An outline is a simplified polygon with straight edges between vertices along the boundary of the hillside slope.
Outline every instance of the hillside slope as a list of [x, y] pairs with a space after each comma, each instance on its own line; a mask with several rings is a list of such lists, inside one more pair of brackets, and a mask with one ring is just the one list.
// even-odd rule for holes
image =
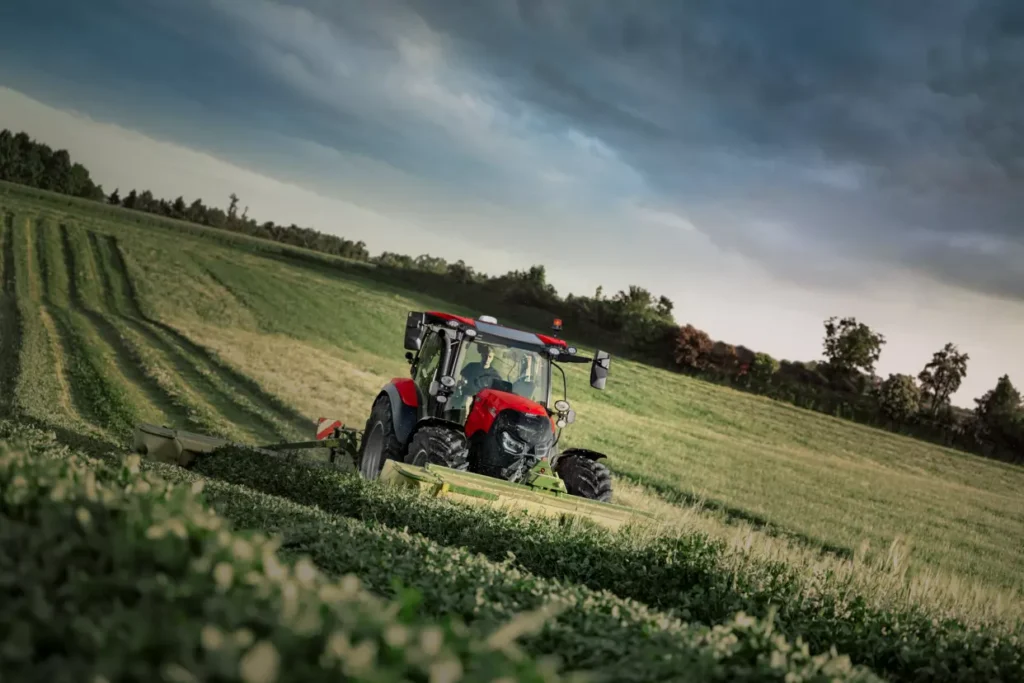
[[[142, 420], [173, 424], [257, 443], [281, 437], [308, 437], [314, 418], [329, 414], [361, 427], [374, 395], [388, 378], [407, 374], [399, 333], [407, 310], [437, 308], [479, 314], [405, 289], [384, 286], [363, 277], [364, 267], [282, 246], [46, 195], [5, 191], [0, 196], [3, 235], [2, 377], [17, 409], [39, 420], [103, 438], [125, 439], [133, 423]], [[1018, 495], [1024, 488], [1024, 470], [860, 426], [638, 364], [614, 360], [607, 392], [590, 391], [583, 370], [570, 371], [570, 396], [580, 416], [566, 440], [607, 452], [614, 472], [628, 482], [619, 487], [637, 503], [657, 505], [650, 492], [683, 507], [701, 501], [725, 522], [752, 525], [840, 555], [906, 561], [889, 552], [894, 543], [910, 551], [910, 571], [963, 593], [965, 602], [999, 589], [1018, 601], [1022, 584], [1018, 569], [1024, 559], [1024, 510]]]

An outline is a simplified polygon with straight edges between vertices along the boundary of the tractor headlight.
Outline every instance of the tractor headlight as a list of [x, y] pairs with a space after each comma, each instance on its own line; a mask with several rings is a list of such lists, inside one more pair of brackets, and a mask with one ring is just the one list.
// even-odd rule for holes
[[514, 454], [521, 455], [526, 453], [529, 447], [526, 443], [516, 438], [506, 431], [501, 431], [499, 434], [499, 444], [504, 451]]

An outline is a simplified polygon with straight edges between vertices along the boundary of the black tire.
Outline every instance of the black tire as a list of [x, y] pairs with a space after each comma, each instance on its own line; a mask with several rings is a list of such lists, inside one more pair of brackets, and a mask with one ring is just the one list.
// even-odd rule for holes
[[465, 436], [453, 429], [439, 425], [427, 425], [417, 430], [410, 441], [405, 458], [405, 463], [421, 467], [427, 464], [433, 464], [464, 471], [468, 468], [468, 458], [469, 452]]
[[558, 459], [555, 465], [555, 471], [565, 484], [567, 490], [572, 495], [603, 502], [611, 502], [612, 494], [612, 487], [611, 474], [607, 467], [599, 462], [578, 454], [567, 454]]
[[387, 458], [402, 461], [402, 446], [398, 439], [395, 431], [390, 398], [385, 392], [378, 396], [373, 405], [366, 425], [360, 449], [360, 459], [359, 470], [362, 477], [369, 480], [377, 480]]

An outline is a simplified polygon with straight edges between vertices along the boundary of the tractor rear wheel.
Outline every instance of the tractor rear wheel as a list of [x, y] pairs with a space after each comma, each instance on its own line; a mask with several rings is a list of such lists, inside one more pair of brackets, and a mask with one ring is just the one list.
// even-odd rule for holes
[[468, 446], [463, 435], [453, 429], [438, 425], [426, 425], [417, 430], [410, 441], [405, 460], [407, 464], [421, 467], [427, 464], [432, 464], [458, 470], [466, 470], [468, 466]]
[[607, 467], [599, 462], [578, 454], [568, 454], [556, 460], [555, 471], [564, 483], [568, 492], [572, 495], [603, 502], [611, 502], [612, 492], [611, 474]]
[[391, 402], [387, 394], [381, 393], [374, 402], [366, 425], [360, 450], [360, 463], [359, 470], [362, 477], [369, 480], [377, 479], [387, 459], [401, 460], [401, 445], [396, 434], [393, 421]]

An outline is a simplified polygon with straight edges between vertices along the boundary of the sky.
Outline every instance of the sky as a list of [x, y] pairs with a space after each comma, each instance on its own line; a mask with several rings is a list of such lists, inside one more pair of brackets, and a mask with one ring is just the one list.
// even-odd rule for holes
[[883, 0], [697, 0], [627, 3], [616, 0], [448, 0], [10, 0], [0, 4], [0, 127], [22, 130], [83, 162], [106, 189], [137, 187], [223, 206], [234, 191], [256, 219], [295, 223], [365, 241], [371, 252], [432, 253], [494, 274], [541, 263], [560, 293], [592, 294], [599, 284], [609, 294], [635, 283], [674, 300], [676, 319], [704, 329], [713, 337], [793, 360], [821, 359], [824, 318], [853, 315], [887, 337], [877, 372], [914, 374], [949, 340], [970, 354], [968, 376], [953, 402], [968, 407], [1003, 374], [1024, 385], [1024, 98], [1024, 3], [1007, 0], [935, 0], [927, 6]]

